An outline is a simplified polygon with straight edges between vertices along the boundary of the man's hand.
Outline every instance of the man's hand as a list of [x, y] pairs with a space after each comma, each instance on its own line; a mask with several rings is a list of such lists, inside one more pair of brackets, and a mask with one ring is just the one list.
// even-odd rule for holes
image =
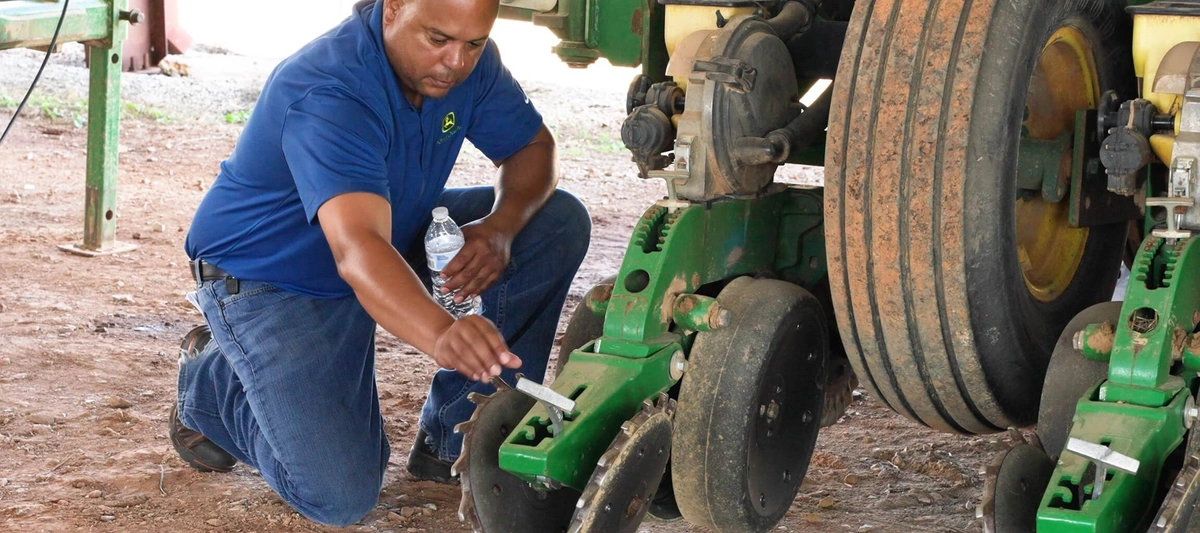
[[432, 355], [439, 366], [456, 369], [470, 379], [485, 380], [499, 374], [503, 367], [518, 368], [521, 360], [509, 352], [502, 337], [491, 322], [479, 316], [470, 316], [457, 321], [430, 297], [415, 274], [390, 242], [391, 220], [390, 204], [382, 197], [368, 193], [347, 193], [328, 200], [318, 211], [318, 217], [336, 261], [339, 274], [350, 284], [363, 307], [385, 329], [425, 353]]
[[459, 289], [454, 300], [459, 303], [480, 294], [494, 283], [503, 273], [509, 262], [513, 234], [498, 227], [496, 223], [486, 218], [466, 225], [461, 228], [465, 238], [464, 246], [442, 271], [441, 275], [447, 280], [442, 289], [444, 293]]
[[450, 324], [438, 337], [432, 354], [436, 363], [443, 368], [453, 369], [475, 381], [486, 381], [500, 374], [505, 367], [515, 369], [521, 367], [521, 360], [514, 354], [508, 351], [505, 341], [490, 321], [478, 315], [469, 315]]

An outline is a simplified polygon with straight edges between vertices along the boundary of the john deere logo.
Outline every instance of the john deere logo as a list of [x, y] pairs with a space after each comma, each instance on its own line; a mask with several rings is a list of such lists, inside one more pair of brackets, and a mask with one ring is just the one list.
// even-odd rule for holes
[[448, 112], [444, 117], [442, 123], [442, 133], [447, 133], [451, 131], [455, 127], [456, 123], [456, 118], [454, 112]]

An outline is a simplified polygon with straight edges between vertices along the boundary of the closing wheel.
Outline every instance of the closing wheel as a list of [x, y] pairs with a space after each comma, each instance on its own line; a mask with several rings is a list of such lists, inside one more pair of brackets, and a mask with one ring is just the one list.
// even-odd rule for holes
[[843, 341], [856, 374], [873, 395], [903, 415], [936, 429], [975, 434], [1034, 423], [1043, 377], [1058, 333], [1078, 311], [1113, 294], [1127, 224], [1073, 228], [1067, 226], [1068, 198], [1054, 203], [1040, 192], [1017, 187], [1017, 168], [1034, 157], [1020, 149], [1023, 140], [1049, 140], [1074, 131], [1076, 110], [1095, 107], [1103, 90], [1132, 95], [1128, 21], [1120, 3], [1097, 0], [1061, 2], [978, 0], [972, 2], [930, 1], [924, 10], [912, 2], [861, 0], [855, 6], [834, 86], [826, 156], [826, 238], [834, 306]]
[[1055, 464], [1041, 449], [1029, 444], [1020, 444], [1001, 453], [986, 470], [985, 492], [981, 506], [983, 513], [983, 528], [986, 533], [1026, 533], [1036, 531], [1037, 512], [1044, 492], [1051, 479]]
[[1077, 403], [1091, 387], [1107, 377], [1108, 364], [1087, 359], [1080, 350], [1073, 348], [1074, 335], [1091, 324], [1106, 322], [1115, 326], [1120, 316], [1122, 302], [1110, 301], [1094, 305], [1079, 313], [1062, 332], [1053, 352], [1047, 371], [1039, 407], [1036, 432], [1047, 454], [1053, 459], [1057, 459], [1066, 445]]
[[818, 432], [827, 372], [828, 330], [820, 302], [804, 289], [780, 280], [736, 278], [719, 293], [717, 302], [732, 314], [729, 326], [698, 334], [689, 355], [676, 411], [671, 474], [680, 511], [688, 521], [723, 533], [764, 532], [773, 527], [789, 508], [808, 467]]

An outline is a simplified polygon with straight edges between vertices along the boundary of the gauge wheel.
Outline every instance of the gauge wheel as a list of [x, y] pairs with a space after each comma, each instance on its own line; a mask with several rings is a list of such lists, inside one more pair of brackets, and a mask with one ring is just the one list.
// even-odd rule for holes
[[778, 280], [741, 277], [729, 283], [716, 298], [722, 307], [730, 312], [730, 324], [717, 329], [698, 333], [688, 356], [677, 404], [671, 462], [671, 474], [678, 507], [686, 521], [725, 533], [765, 532], [772, 529], [792, 505], [814, 450], [825, 393], [829, 354], [828, 329], [822, 306], [812, 294], [797, 285]]

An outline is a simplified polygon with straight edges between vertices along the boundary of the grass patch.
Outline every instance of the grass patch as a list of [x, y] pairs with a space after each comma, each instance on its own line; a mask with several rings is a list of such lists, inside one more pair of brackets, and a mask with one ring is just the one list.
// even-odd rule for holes
[[243, 110], [238, 110], [227, 113], [223, 117], [225, 122], [229, 124], [243, 124], [247, 122], [251, 115], [251, 111], [247, 109], [241, 109]]
[[174, 122], [177, 118], [163, 110], [151, 107], [142, 106], [129, 102], [125, 102], [122, 108], [122, 118], [129, 118], [133, 117], [149, 119], [161, 124]]
[[[86, 99], [67, 99], [55, 97], [42, 97], [34, 95], [26, 104], [23, 113], [26, 117], [35, 116], [47, 119], [53, 122], [69, 122], [76, 128], [86, 127], [88, 120], [88, 103]], [[126, 102], [120, 106], [122, 120], [136, 118], [149, 119], [159, 123], [169, 123], [175, 121], [175, 117], [162, 110]], [[0, 94], [0, 109], [10, 113], [16, 109], [20, 101], [7, 94]]]

